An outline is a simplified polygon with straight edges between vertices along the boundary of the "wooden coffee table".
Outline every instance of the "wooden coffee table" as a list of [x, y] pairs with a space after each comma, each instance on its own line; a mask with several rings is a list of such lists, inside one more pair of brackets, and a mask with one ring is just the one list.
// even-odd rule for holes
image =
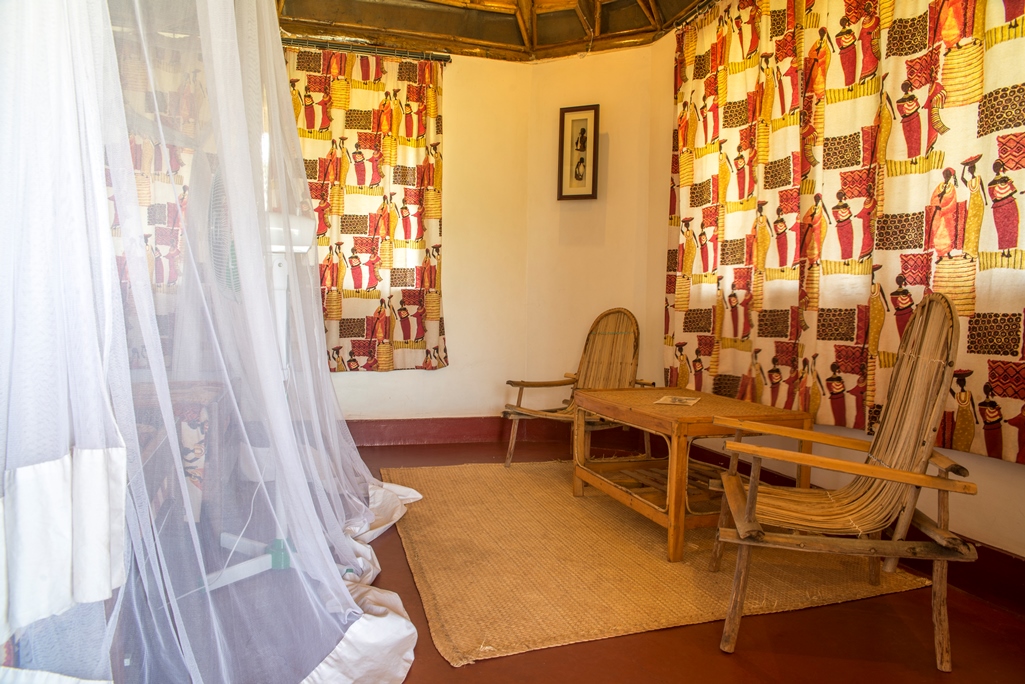
[[[578, 390], [574, 396], [578, 408], [574, 424], [574, 496], [582, 496], [585, 482], [668, 529], [668, 558], [670, 562], [681, 561], [683, 553], [685, 528], [690, 527], [717, 526], [719, 517], [718, 496], [707, 489], [695, 491], [688, 500], [688, 482], [699, 483], [715, 476], [704, 466], [689, 467], [689, 447], [693, 438], [734, 435], [733, 429], [713, 424], [717, 416], [770, 423], [782, 426], [812, 429], [812, 418], [808, 413], [781, 409], [706, 393], [674, 388], [636, 388], [608, 390]], [[668, 460], [643, 457], [624, 459], [594, 459], [590, 452], [590, 433], [584, 429], [586, 413], [666, 438], [669, 448]], [[699, 398], [693, 406], [655, 404], [657, 400], [665, 396]], [[803, 468], [798, 475], [799, 486], [808, 487], [809, 474]], [[801, 442], [801, 451], [811, 452], [811, 443]]]

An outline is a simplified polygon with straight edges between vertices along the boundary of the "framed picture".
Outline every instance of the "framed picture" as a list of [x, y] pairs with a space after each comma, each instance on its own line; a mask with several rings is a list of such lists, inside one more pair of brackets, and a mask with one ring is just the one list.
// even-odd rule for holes
[[558, 200], [589, 199], [597, 199], [599, 120], [599, 105], [560, 108], [558, 192]]

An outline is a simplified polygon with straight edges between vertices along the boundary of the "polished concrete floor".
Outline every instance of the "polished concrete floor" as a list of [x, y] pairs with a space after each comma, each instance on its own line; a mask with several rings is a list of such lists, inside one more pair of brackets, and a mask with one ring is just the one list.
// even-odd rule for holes
[[[908, 683], [917, 682], [1025, 683], [1025, 618], [951, 587], [949, 609], [954, 670], [949, 675], [935, 670], [929, 588], [903, 593], [793, 612], [743, 618], [737, 651], [730, 656], [718, 650], [722, 622], [686, 626], [484, 660], [458, 669], [449, 665], [433, 647], [424, 610], [395, 528], [373, 543], [383, 568], [376, 585], [399, 593], [419, 633], [414, 662], [406, 680], [409, 684], [530, 683], [812, 682]], [[377, 476], [381, 467], [432, 466], [477, 462], [500, 463], [504, 460], [504, 444], [459, 444], [449, 445], [362, 447], [361, 455]], [[569, 457], [565, 444], [527, 443], [517, 446], [517, 460], [549, 460]]]

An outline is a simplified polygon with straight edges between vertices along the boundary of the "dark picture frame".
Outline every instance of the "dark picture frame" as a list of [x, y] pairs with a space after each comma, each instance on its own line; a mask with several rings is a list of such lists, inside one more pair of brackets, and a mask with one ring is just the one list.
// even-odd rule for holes
[[597, 199], [599, 126], [599, 105], [591, 105], [560, 108], [559, 145], [558, 200]]

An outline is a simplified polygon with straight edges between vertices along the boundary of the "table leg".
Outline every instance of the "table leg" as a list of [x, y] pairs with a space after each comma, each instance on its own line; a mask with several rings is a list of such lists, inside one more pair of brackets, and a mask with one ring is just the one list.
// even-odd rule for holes
[[687, 504], [686, 500], [687, 490], [689, 449], [691, 440], [675, 428], [670, 442], [669, 468], [667, 490], [667, 511], [669, 520], [668, 531], [668, 562], [679, 562], [683, 558]]
[[[582, 467], [586, 464], [589, 438], [586, 430], [585, 413], [583, 409], [577, 408], [574, 416], [573, 429], [573, 456], [576, 467]], [[583, 496], [585, 482], [575, 475], [573, 476], [573, 495], [577, 497]]]
[[[797, 475], [797, 486], [800, 488], [810, 488], [811, 470], [810, 466], [798, 466]], [[799, 444], [799, 450], [803, 453], [812, 454], [813, 443], [802, 439]], [[806, 430], [813, 430], [813, 422], [810, 418], [805, 420], [803, 428]]]

